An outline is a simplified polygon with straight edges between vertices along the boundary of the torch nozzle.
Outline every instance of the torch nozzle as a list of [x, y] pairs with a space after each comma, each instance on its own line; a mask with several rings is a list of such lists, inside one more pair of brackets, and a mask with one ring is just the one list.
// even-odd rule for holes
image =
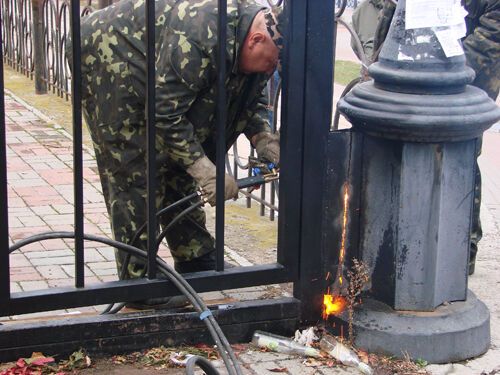
[[339, 264], [338, 268], [337, 269], [337, 274], [336, 274], [334, 283], [329, 286], [330, 294], [340, 296], [345, 296], [347, 295], [348, 285], [348, 279], [346, 275], [346, 270], [343, 264]]

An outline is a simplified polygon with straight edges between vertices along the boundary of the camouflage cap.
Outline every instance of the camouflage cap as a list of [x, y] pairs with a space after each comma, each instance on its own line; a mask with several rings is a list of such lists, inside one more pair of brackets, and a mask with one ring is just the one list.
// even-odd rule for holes
[[272, 7], [271, 9], [267, 9], [264, 13], [266, 28], [272, 39], [278, 48], [283, 49], [284, 19], [282, 8], [278, 7]]
[[274, 6], [272, 8], [264, 11], [264, 15], [266, 27], [269, 34], [271, 38], [279, 50], [279, 58], [278, 71], [281, 72], [281, 65], [283, 52], [285, 31], [286, 26], [286, 22], [284, 14], [282, 7]]

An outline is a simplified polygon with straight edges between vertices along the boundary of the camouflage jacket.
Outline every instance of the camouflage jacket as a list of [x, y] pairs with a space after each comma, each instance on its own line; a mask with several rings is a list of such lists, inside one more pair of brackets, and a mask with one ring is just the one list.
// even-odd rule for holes
[[466, 19], [467, 31], [467, 35], [463, 41], [464, 49], [468, 65], [474, 69], [476, 76], [473, 85], [482, 88], [494, 101], [497, 97], [500, 89], [500, 0], [461, 0], [468, 13]]
[[[157, 132], [156, 145], [159, 161], [173, 161], [186, 169], [196, 160], [206, 155], [214, 160], [216, 137], [215, 130], [216, 94], [217, 0], [156, 0], [155, 46], [156, 50], [156, 106], [155, 123]], [[129, 79], [130, 84], [129, 91], [133, 90], [141, 100], [138, 110], [126, 109], [127, 103], [122, 104], [124, 108], [104, 109], [119, 112], [127, 111], [138, 118], [127, 119], [130, 123], [144, 124], [144, 108], [146, 93], [146, 71], [145, 0], [123, 0], [102, 10], [93, 13], [82, 20], [82, 69], [91, 72], [95, 69]], [[239, 51], [255, 15], [263, 8], [247, 0], [229, 0], [228, 7], [227, 45], [226, 49], [227, 73], [226, 78], [227, 102], [226, 147], [230, 147], [242, 132], [249, 138], [258, 133], [269, 129], [266, 101], [263, 92], [268, 78], [266, 74], [245, 75], [238, 72], [238, 59]]]
[[[500, 86], [500, 0], [462, 0], [462, 4], [468, 13], [466, 18], [467, 34], [463, 41], [464, 50], [468, 64], [473, 68], [476, 74], [474, 85], [486, 91], [489, 96], [495, 100], [498, 95]], [[372, 47], [366, 52], [370, 59], [372, 51], [377, 51], [382, 45], [388, 32], [391, 19], [394, 13], [395, 7], [391, 1], [386, 0], [382, 11], [378, 16], [378, 24], [376, 28], [375, 34], [372, 34]], [[356, 32], [361, 40], [365, 34], [364, 30], [368, 28], [373, 29], [369, 24], [361, 24], [352, 22]], [[380, 7], [371, 6], [378, 12]], [[367, 4], [372, 3], [367, 0]]]

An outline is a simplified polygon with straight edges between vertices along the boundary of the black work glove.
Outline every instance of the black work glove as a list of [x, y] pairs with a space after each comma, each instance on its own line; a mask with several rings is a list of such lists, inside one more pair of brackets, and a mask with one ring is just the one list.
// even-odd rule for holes
[[258, 156], [261, 161], [274, 163], [275, 165], [279, 165], [280, 159], [280, 151], [279, 134], [275, 134], [268, 132], [262, 132], [255, 135], [252, 140]]
[[[216, 202], [216, 166], [205, 156], [204, 156], [193, 163], [186, 171], [192, 176], [198, 184], [202, 191], [204, 199], [207, 202], [212, 206], [215, 206]], [[225, 200], [237, 198], [239, 189], [235, 180], [232, 176], [225, 174]]]

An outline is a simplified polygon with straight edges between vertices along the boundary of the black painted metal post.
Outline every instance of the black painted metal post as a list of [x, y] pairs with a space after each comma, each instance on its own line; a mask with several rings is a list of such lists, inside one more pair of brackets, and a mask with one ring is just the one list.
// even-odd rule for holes
[[[8, 236], [9, 232], [8, 213], [7, 173], [6, 144], [5, 108], [4, 91], [4, 87], [3, 62], [0, 62], [0, 200], [1, 204], [0, 209], [0, 301], [7, 301], [10, 297], [10, 286], [9, 249], [9, 243]], [[3, 56], [3, 48], [2, 27], [0, 27], [0, 55]], [[0, 19], [3, 23], [3, 18], [2, 9], [0, 9]]]
[[75, 286], [79, 288], [84, 287], [84, 247], [83, 234], [84, 230], [83, 217], [83, 167], [82, 144], [82, 118], [81, 95], [81, 46], [80, 23], [80, 4], [78, 0], [71, 0], [71, 39], [73, 42], [73, 58], [72, 62], [73, 70], [72, 95], [73, 101], [73, 169], [74, 193], [74, 215], [75, 237]]
[[224, 270], [224, 227], [225, 223], [224, 198], [225, 165], [226, 143], [225, 130], [227, 118], [225, 81], [226, 77], [226, 53], [227, 31], [226, 27], [227, 23], [227, 0], [218, 0], [218, 30], [217, 71], [217, 97], [216, 120], [217, 146], [216, 144], [216, 216], [216, 270], [220, 271]]
[[305, 1], [286, 1], [284, 7], [285, 16], [288, 21], [288, 34], [285, 39], [283, 68], [282, 75], [282, 111], [280, 144], [281, 148], [280, 153], [280, 213], [278, 219], [278, 262], [287, 268], [293, 281], [298, 279], [299, 271], [300, 237], [300, 227], [302, 180], [302, 144], [304, 110], [302, 104], [304, 100], [305, 64], [304, 52], [306, 47], [306, 13], [307, 5]]
[[304, 113], [303, 122], [303, 157], [302, 198], [301, 206], [302, 216], [300, 246], [300, 281], [296, 283], [295, 294], [302, 302], [302, 320], [309, 322], [315, 322], [321, 317], [322, 309], [322, 299], [324, 288], [323, 263], [323, 256], [321, 249], [323, 206], [322, 198], [326, 163], [326, 148], [332, 113], [333, 82], [334, 16], [334, 0], [308, 0], [306, 4], [307, 24], [306, 34], [305, 65], [305, 75], [302, 89], [305, 93], [303, 100]]
[[35, 90], [36, 94], [47, 94], [47, 84], [45, 75], [46, 73], [46, 58], [44, 42], [43, 27], [43, 21], [42, 14], [43, 0], [32, 0], [33, 35], [34, 62], [35, 76]]
[[156, 102], [155, 97], [155, 0], [146, 0], [146, 43], [147, 78], [146, 89], [147, 94], [146, 101], [146, 119], [147, 153], [147, 214], [148, 220], [147, 224], [148, 242], [148, 279], [155, 279], [157, 267], [156, 262], [156, 236], [157, 230], [156, 207], [156, 147], [155, 106]]
[[452, 39], [441, 45], [437, 32], [450, 32], [452, 38], [458, 38], [451, 27], [406, 29], [406, 0], [399, 0], [392, 24], [378, 63], [371, 65], [369, 71], [374, 80], [359, 85], [339, 103], [340, 110], [351, 122], [356, 133], [363, 138], [359, 254], [372, 273], [369, 297], [357, 311], [355, 319], [357, 345], [368, 350], [401, 357], [405, 351], [412, 357], [438, 363], [464, 360], [484, 353], [490, 345], [489, 312], [485, 305], [467, 290], [467, 271], [475, 172], [476, 140], [486, 129], [500, 119], [500, 110], [482, 90], [466, 85], [473, 81], [474, 72], [465, 65], [465, 57], [460, 49], [447, 54]]

